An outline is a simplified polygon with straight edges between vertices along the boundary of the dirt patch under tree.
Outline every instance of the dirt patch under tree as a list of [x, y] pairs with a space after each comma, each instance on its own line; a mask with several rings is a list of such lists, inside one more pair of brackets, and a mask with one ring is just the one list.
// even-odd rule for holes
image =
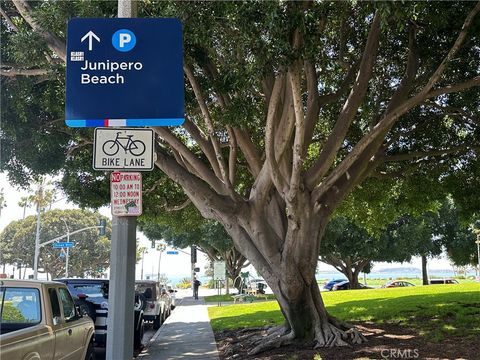
[[349, 347], [342, 347], [313, 349], [313, 342], [299, 343], [264, 352], [254, 356], [247, 354], [254, 346], [251, 339], [260, 334], [267, 335], [267, 328], [235, 330], [228, 330], [216, 333], [215, 335], [221, 360], [242, 360], [246, 359], [271, 360], [313, 360], [316, 354], [321, 356], [314, 359], [331, 360], [370, 359], [423, 359], [427, 360], [440, 359], [480, 359], [480, 338], [448, 338], [439, 343], [428, 342], [413, 329], [393, 324], [375, 324], [367, 322], [355, 323], [368, 340], [366, 343]]

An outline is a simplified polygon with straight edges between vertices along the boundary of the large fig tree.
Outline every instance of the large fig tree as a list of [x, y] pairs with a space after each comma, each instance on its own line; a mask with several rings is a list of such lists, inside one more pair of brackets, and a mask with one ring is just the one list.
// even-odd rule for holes
[[[362, 335], [349, 325], [329, 315], [325, 308], [314, 276], [322, 234], [333, 212], [366, 184], [372, 189], [389, 184], [408, 183], [408, 193], [397, 193], [398, 200], [414, 196], [420, 203], [433, 193], [430, 186], [456, 184], [456, 174], [466, 182], [459, 192], [475, 188], [478, 172], [464, 172], [478, 168], [476, 155], [479, 147], [478, 108], [479, 65], [478, 60], [480, 3], [465, 2], [411, 2], [403, 4], [380, 2], [140, 2], [139, 17], [179, 16], [184, 24], [184, 70], [186, 82], [186, 121], [181, 128], [155, 128], [158, 171], [145, 176], [147, 209], [158, 212], [154, 202], [163, 203], [162, 185], [181, 191], [204, 217], [222, 223], [237, 248], [252, 264], [274, 290], [286, 321], [284, 326], [275, 329], [253, 352], [291, 342], [295, 339], [314, 339], [318, 346], [333, 346], [364, 341]], [[74, 200], [99, 204], [106, 202], [107, 175], [91, 171], [91, 131], [66, 129], [61, 122], [66, 19], [75, 16], [114, 16], [114, 2], [48, 2], [30, 3], [20, 0], [3, 4], [2, 32], [7, 35], [2, 44], [2, 84], [6, 118], [4, 167], [19, 183], [35, 173], [63, 169], [62, 185]], [[21, 135], [32, 135], [35, 145], [23, 150], [17, 142], [26, 141]], [[51, 161], [40, 163], [43, 155], [51, 156]]]

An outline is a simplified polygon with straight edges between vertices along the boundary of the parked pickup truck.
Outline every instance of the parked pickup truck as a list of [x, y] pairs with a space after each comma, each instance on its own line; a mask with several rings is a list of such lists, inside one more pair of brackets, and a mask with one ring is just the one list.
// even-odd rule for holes
[[55, 360], [59, 359], [78, 360], [94, 360], [94, 325], [92, 320], [88, 317], [80, 315], [66, 286], [62, 283], [30, 280], [0, 280], [0, 354], [1, 359], [18, 360], [30, 359], [39, 360]]

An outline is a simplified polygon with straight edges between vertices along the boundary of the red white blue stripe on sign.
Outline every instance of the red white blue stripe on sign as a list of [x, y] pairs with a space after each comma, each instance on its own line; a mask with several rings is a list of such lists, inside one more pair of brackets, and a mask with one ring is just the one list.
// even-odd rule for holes
[[70, 127], [116, 127], [145, 126], [147, 122], [149, 126], [179, 126], [184, 122], [184, 118], [179, 118], [177, 119], [103, 119], [81, 120], [66, 120], [66, 125]]

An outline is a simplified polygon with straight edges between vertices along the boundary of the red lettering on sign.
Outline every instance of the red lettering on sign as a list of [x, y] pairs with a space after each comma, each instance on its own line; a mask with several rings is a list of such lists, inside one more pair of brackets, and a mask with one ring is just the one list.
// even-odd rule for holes
[[120, 172], [112, 172], [111, 177], [111, 182], [120, 182], [122, 177]]

